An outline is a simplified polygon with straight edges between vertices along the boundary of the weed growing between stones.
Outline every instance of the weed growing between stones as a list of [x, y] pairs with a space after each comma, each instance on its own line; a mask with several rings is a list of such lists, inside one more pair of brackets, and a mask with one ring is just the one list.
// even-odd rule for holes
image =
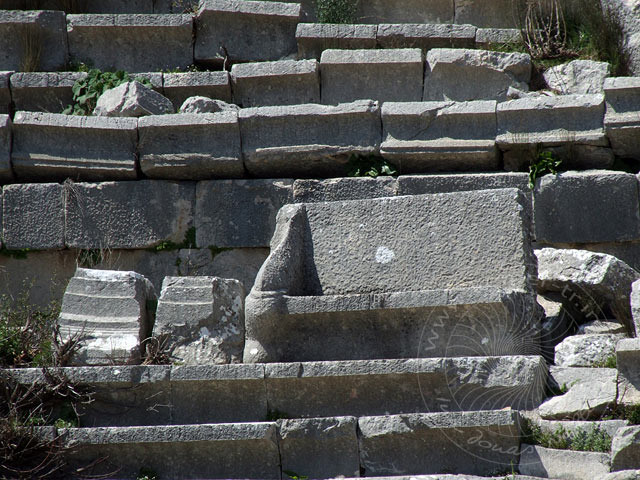
[[145, 467], [142, 467], [139, 471], [136, 480], [156, 480], [157, 478], [157, 473], [153, 470], [149, 468]]
[[381, 157], [372, 154], [365, 156], [351, 155], [348, 164], [348, 176], [353, 177], [370, 177], [375, 178], [379, 176], [393, 176], [398, 175], [398, 173], [394, 166]]
[[542, 446], [548, 448], [578, 451], [597, 452], [609, 452], [611, 448], [611, 438], [607, 432], [596, 426], [589, 430], [579, 429], [572, 433], [567, 432], [565, 428], [559, 427], [553, 431], [543, 431], [540, 427], [529, 420], [525, 420], [523, 427], [523, 441], [530, 444]]
[[529, 185], [530, 189], [534, 190], [537, 179], [547, 174], [552, 174], [556, 175], [558, 173], [558, 169], [562, 161], [555, 156], [551, 151], [543, 151], [538, 154], [536, 161], [532, 162], [529, 168]]
[[307, 480], [309, 477], [305, 475], [302, 475], [293, 471], [289, 470], [283, 470], [283, 473], [293, 480]]
[[42, 36], [36, 25], [24, 25], [20, 32], [20, 43], [22, 51], [20, 63], [20, 71], [25, 72], [34, 72], [39, 70], [42, 51]]
[[316, 0], [315, 5], [317, 18], [320, 23], [345, 24], [351, 24], [356, 22], [357, 0]]
[[192, 249], [197, 248], [196, 243], [196, 231], [195, 227], [191, 227], [186, 231], [184, 240], [180, 243], [176, 243], [169, 240], [162, 241], [157, 245], [146, 250], [156, 253], [164, 251], [172, 251], [182, 249]]
[[630, 425], [640, 425], [640, 404], [636, 405], [616, 405], [608, 410], [602, 418], [604, 420], [612, 420], [616, 419], [627, 420]]

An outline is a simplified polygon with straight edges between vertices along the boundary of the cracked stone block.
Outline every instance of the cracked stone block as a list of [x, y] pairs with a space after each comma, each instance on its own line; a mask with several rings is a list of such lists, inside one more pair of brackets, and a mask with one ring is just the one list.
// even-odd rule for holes
[[232, 63], [245, 62], [272, 61], [281, 59], [295, 53], [297, 48], [295, 34], [301, 15], [301, 6], [297, 4], [269, 1], [201, 0], [196, 19], [196, 37], [194, 53], [196, 61], [217, 65], [221, 65], [228, 61]]
[[621, 77], [619, 78], [609, 78], [605, 80], [604, 86], [606, 105], [606, 113], [604, 121], [605, 129], [614, 153], [619, 157], [640, 160], [640, 77]]
[[323, 104], [335, 104], [365, 99], [400, 102], [405, 101], [421, 101], [422, 97], [424, 58], [421, 49], [364, 49], [362, 50], [325, 50], [322, 54], [320, 66], [321, 74], [321, 95]]
[[330, 49], [371, 49], [376, 48], [377, 44], [376, 33], [378, 29], [378, 25], [367, 25], [307, 23], [299, 23], [296, 32], [296, 39], [298, 46], [298, 58], [313, 58], [320, 60], [323, 51]]
[[476, 27], [469, 25], [437, 24], [379, 24], [377, 34], [378, 45], [384, 48], [419, 48], [425, 51], [436, 48], [475, 48]]
[[141, 358], [141, 343], [151, 335], [153, 320], [147, 304], [156, 301], [156, 295], [152, 284], [143, 276], [134, 272], [129, 272], [78, 268], [74, 276], [70, 281], [64, 295], [59, 319], [60, 329], [63, 338], [71, 338], [79, 334], [81, 347], [72, 360], [77, 365], [89, 365], [122, 364]]
[[447, 102], [384, 103], [382, 107], [383, 139], [381, 146], [381, 155], [400, 168], [403, 173], [416, 173], [438, 171], [467, 170], [496, 170], [499, 163], [498, 151], [495, 144], [496, 124], [496, 101], [476, 101], [463, 103]]
[[10, 81], [11, 85], [11, 92], [16, 111], [41, 111], [53, 113], [59, 113], [74, 102], [72, 88], [75, 82], [86, 77], [86, 72], [18, 72], [11, 75]]
[[320, 79], [318, 62], [314, 60], [281, 60], [283, 61], [237, 64], [232, 67], [231, 76], [233, 87], [234, 102], [238, 105], [244, 107], [303, 104], [320, 102]]
[[[188, 67], [194, 62], [193, 53], [193, 23], [191, 15], [171, 14], [85, 14], [67, 16], [67, 28], [70, 55], [76, 61], [83, 61], [103, 70], [124, 70], [128, 72], [138, 72], [157, 71]], [[114, 37], [118, 40], [117, 47], [112, 46]], [[148, 52], [163, 52], [160, 56]]]
[[243, 177], [244, 173], [241, 150], [240, 131], [236, 112], [221, 112], [208, 114], [190, 114], [158, 115], [143, 117], [138, 121], [139, 143], [138, 150], [141, 169], [148, 178], [194, 180], [217, 178]]
[[194, 96], [201, 96], [224, 101], [228, 103], [232, 102], [232, 96], [229, 72], [224, 71], [216, 71], [212, 72], [199, 72], [163, 73], [163, 85], [164, 95], [171, 100], [176, 110], [177, 111], [187, 98]]
[[63, 187], [56, 183], [46, 183], [42, 184], [16, 184], [4, 186], [3, 191], [4, 202], [2, 207], [3, 233], [4, 246], [9, 249], [28, 249], [35, 250], [58, 249], [64, 248], [64, 212]]
[[165, 277], [157, 308], [154, 334], [166, 342], [167, 348], [172, 352], [172, 356], [185, 365], [241, 363], [244, 346], [244, 289], [238, 280], [215, 277]]

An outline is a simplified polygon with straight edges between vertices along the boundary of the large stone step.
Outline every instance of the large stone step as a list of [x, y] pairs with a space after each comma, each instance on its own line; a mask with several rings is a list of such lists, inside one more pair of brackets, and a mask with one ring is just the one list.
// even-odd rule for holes
[[66, 0], [3, 0], [0, 4], [0, 8], [8, 10], [30, 10], [34, 9], [63, 11], [68, 14], [82, 14], [86, 13], [97, 14], [133, 14], [142, 13], [147, 14], [186, 13], [197, 8], [199, 1], [195, 0], [77, 0], [71, 2]]
[[[80, 425], [86, 427], [183, 424], [263, 421], [270, 417], [300, 418], [350, 415], [355, 416], [427, 412], [490, 410], [506, 408], [525, 410], [537, 407], [543, 399], [546, 382], [546, 365], [539, 356], [506, 356], [500, 357], [440, 358], [424, 359], [289, 363], [260, 365], [146, 366], [88, 367], [66, 368], [58, 371], [76, 384], [84, 385], [95, 391], [95, 402], [80, 408]], [[16, 379], [22, 383], [43, 382], [46, 378], [40, 369], [13, 370]]]

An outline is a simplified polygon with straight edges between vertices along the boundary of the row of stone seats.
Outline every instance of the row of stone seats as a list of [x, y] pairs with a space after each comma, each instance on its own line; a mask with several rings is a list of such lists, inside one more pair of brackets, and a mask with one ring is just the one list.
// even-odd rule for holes
[[82, 13], [105, 14], [132, 14], [137, 13], [154, 14], [182, 13], [186, 10], [192, 10], [198, 6], [199, 0], [102, 0], [98, 1], [92, 0], [43, 0], [1, 0], [0, 9], [13, 10], [57, 10], [72, 14]]

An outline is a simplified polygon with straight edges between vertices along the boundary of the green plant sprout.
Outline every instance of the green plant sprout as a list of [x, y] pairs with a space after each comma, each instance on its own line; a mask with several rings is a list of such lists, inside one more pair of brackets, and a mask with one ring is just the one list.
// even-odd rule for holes
[[529, 188], [534, 190], [537, 179], [547, 174], [552, 174], [556, 175], [558, 173], [558, 169], [562, 162], [562, 160], [558, 159], [552, 151], [542, 151], [538, 156], [536, 160], [532, 162], [529, 168]]
[[375, 178], [379, 176], [393, 176], [398, 174], [397, 170], [383, 158], [372, 155], [364, 156], [351, 155], [348, 164], [348, 177], [370, 177]]

